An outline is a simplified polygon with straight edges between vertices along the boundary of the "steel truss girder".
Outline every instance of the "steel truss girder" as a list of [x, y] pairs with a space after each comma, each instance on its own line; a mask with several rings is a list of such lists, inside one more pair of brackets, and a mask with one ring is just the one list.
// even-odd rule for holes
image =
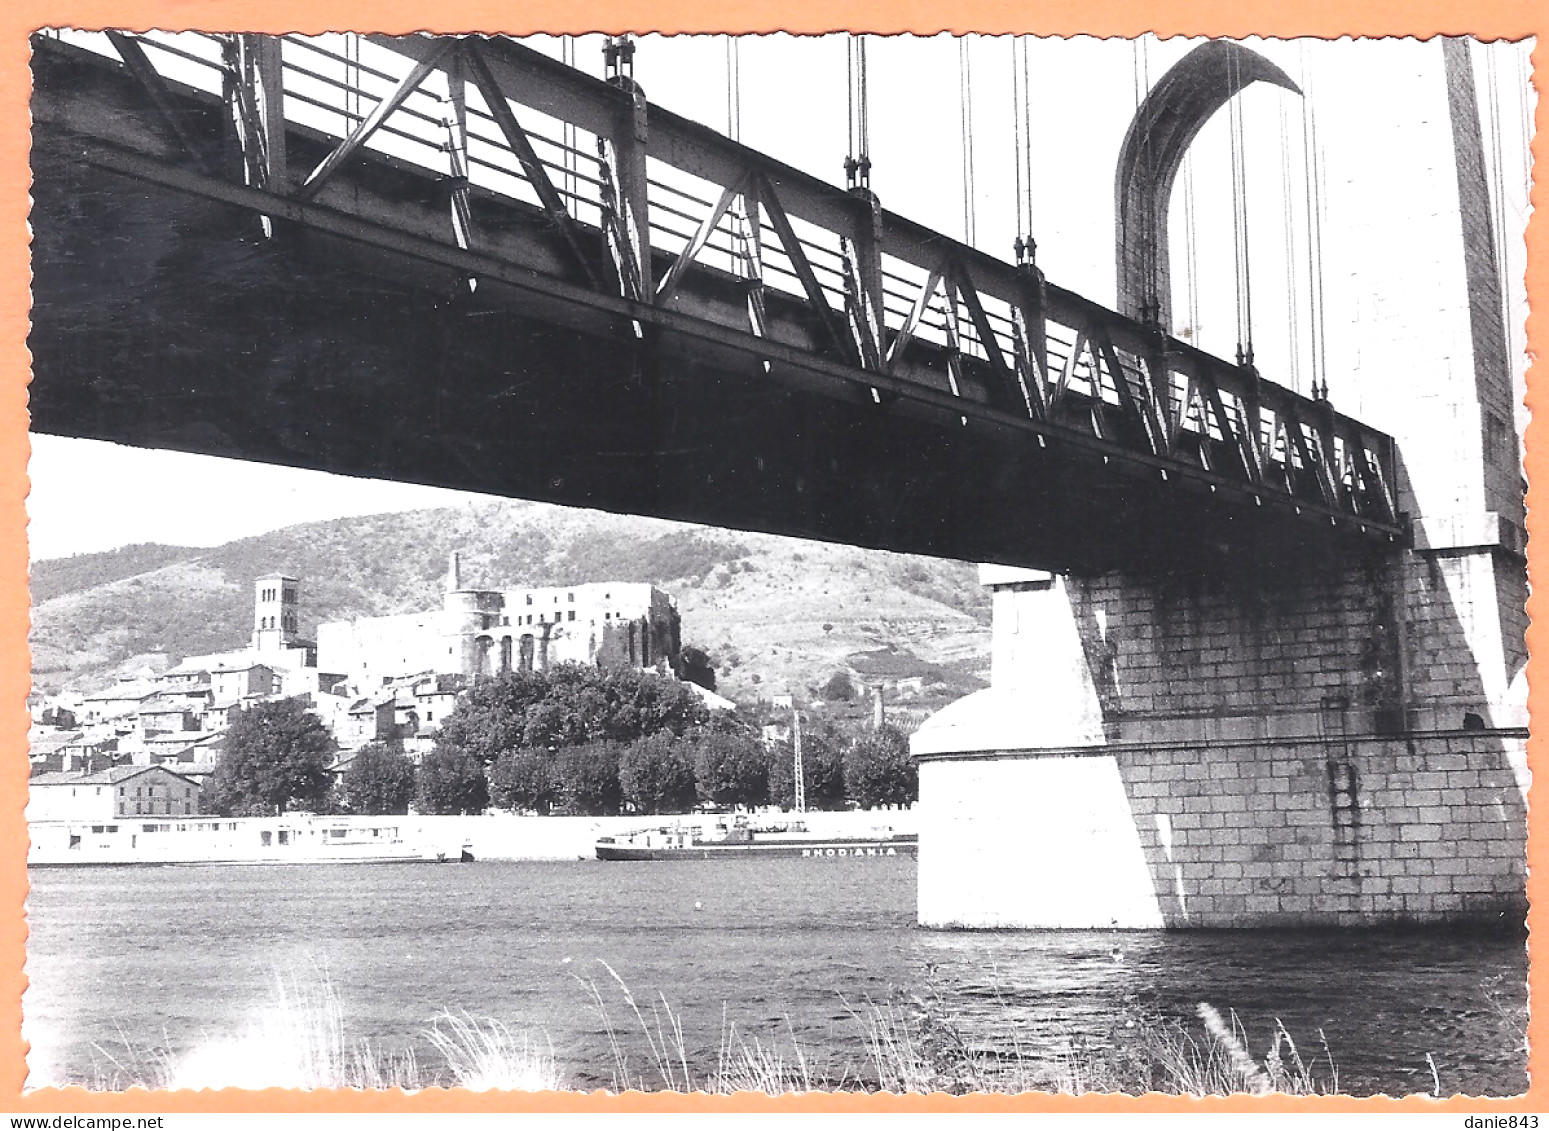
[[[420, 83], [438, 70], [450, 73], [452, 217], [450, 244], [434, 252], [403, 232], [404, 253], [572, 302], [615, 310], [640, 326], [664, 327], [680, 315], [663, 305], [682, 291], [704, 245], [739, 196], [743, 201], [746, 308], [734, 326], [695, 320], [673, 331], [708, 336], [771, 363], [823, 374], [951, 414], [1024, 429], [1040, 443], [1069, 442], [1133, 461], [1269, 503], [1288, 504], [1382, 538], [1407, 537], [1393, 503], [1393, 441], [1340, 414], [1044, 281], [1034, 267], [1014, 267], [865, 202], [646, 102], [640, 92], [589, 78], [506, 40], [370, 37], [415, 61], [396, 89], [323, 159], [299, 189], [290, 189], [283, 129], [272, 128], [277, 92], [238, 56], [230, 114], [245, 147], [241, 206], [373, 243], [395, 243], [383, 230], [359, 238], [361, 220], [310, 202]], [[583, 284], [502, 264], [474, 246], [467, 179], [464, 82], [477, 86], [517, 164], [580, 270]], [[517, 122], [513, 105], [552, 115], [596, 136], [603, 168], [602, 227], [593, 237], [573, 219]], [[646, 156], [720, 187], [719, 197], [657, 287], [652, 285], [651, 219], [645, 193]], [[771, 340], [761, 231], [763, 215], [783, 247], [833, 360]], [[837, 314], [792, 225], [793, 216], [834, 234], [842, 252], [843, 310]], [[897, 330], [883, 323], [880, 263], [885, 254], [926, 273], [926, 284]], [[199, 156], [200, 140], [182, 127], [172, 99], [187, 96], [145, 76], [144, 52], [131, 42], [119, 50], [186, 151]], [[1084, 354], [1094, 382], [1089, 427], [1066, 419], [1073, 375]], [[945, 301], [948, 348], [910, 349], [938, 290]], [[606, 245], [619, 284], [610, 301], [583, 251], [588, 238]], [[1061, 367], [1051, 364], [1050, 323], [1075, 330], [1077, 340]], [[958, 307], [965, 311], [985, 357], [963, 355]], [[155, 180], [149, 168], [121, 152], [99, 158], [107, 165]], [[949, 393], [922, 383], [914, 374], [944, 360]], [[1114, 438], [1102, 422], [1111, 410], [1132, 423], [1125, 437]], [[985, 304], [990, 297], [1009, 312], [1007, 331], [997, 331]], [[1172, 410], [1172, 374], [1185, 377], [1183, 404]], [[263, 37], [245, 37], [244, 47], [256, 60]], [[1112, 383], [1116, 404], [1104, 399], [1103, 372]], [[222, 195], [198, 177], [197, 194]], [[1316, 490], [1298, 489], [1298, 468]]]
[[226, 69], [224, 91], [232, 137], [245, 183], [268, 189], [283, 190], [287, 171], [283, 118], [279, 97], [282, 93], [278, 54], [278, 42], [269, 37], [231, 35], [221, 46]]
[[477, 40], [470, 38], [462, 42], [461, 48], [464, 61], [500, 132], [536, 193], [548, 218], [560, 235], [585, 279], [594, 286], [599, 283], [589, 257], [582, 250], [582, 240], [568, 209], [538, 157], [527, 134], [520, 125], [507, 100], [490, 71]]
[[448, 89], [451, 113], [446, 122], [450, 193], [450, 216], [455, 239], [459, 247], [465, 250], [474, 245], [470, 203], [470, 172], [468, 162], [468, 134], [466, 91], [465, 57], [460, 45], [449, 55], [447, 73]]
[[334, 174], [381, 126], [436, 69], [441, 60], [457, 45], [454, 39], [440, 39], [427, 57], [418, 60], [407, 75], [352, 130], [309, 174], [295, 193], [298, 199], [311, 200]]
[[135, 35], [110, 29], [106, 35], [125, 66], [149, 97], [159, 117], [173, 135], [182, 150], [200, 166], [207, 169], [212, 167], [211, 155], [186, 126], [175, 104], [175, 96], [169, 84], [155, 68]]

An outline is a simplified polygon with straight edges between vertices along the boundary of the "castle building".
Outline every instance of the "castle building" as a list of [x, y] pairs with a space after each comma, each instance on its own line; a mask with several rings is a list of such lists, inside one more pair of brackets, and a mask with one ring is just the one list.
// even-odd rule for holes
[[562, 662], [676, 671], [679, 663], [680, 622], [674, 599], [648, 583], [598, 582], [567, 586], [488, 590], [463, 586], [459, 556], [452, 554], [443, 605], [439, 610], [323, 623], [318, 627], [317, 658], [321, 669], [342, 673], [363, 690], [410, 674], [429, 673], [475, 677], [517, 671], [542, 671]]

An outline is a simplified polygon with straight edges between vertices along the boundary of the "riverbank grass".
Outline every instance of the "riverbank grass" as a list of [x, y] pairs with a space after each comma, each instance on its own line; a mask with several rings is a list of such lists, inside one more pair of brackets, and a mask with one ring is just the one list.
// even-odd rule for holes
[[256, 1011], [242, 1033], [202, 1042], [180, 1058], [165, 1060], [165, 1077], [157, 1085], [171, 1089], [262, 1088], [320, 1089], [416, 1087], [420, 1072], [411, 1049], [390, 1054], [347, 1036], [341, 1002], [324, 972], [311, 976], [277, 974], [275, 979], [276, 1001]]
[[1151, 1092], [1198, 1096], [1289, 1094], [1293, 1095], [1338, 1094], [1339, 1072], [1322, 1030], [1318, 1030], [1319, 1055], [1306, 1061], [1288, 1030], [1277, 1017], [1268, 1048], [1262, 1058], [1254, 1058], [1246, 1032], [1234, 1011], [1225, 1018], [1210, 1003], [1199, 1003], [1196, 1012], [1204, 1030], [1203, 1038], [1178, 1023], [1135, 1022], [1098, 1049], [1081, 1040], [1072, 1040], [1054, 1079], [1055, 1091], [1072, 1094], [1111, 1093], [1136, 1094]]
[[423, 1035], [443, 1057], [457, 1087], [473, 1090], [500, 1090], [533, 1091], [562, 1090], [566, 1085], [558, 1069], [551, 1041], [524, 1031], [514, 1033], [500, 1021], [490, 1018], [479, 1019], [447, 1012], [436, 1018]]
[[[1175, 1023], [1127, 1022], [1102, 1043], [1070, 1038], [1062, 1054], [1037, 1056], [1022, 1046], [1015, 1029], [971, 1038], [937, 994], [902, 996], [848, 1010], [864, 1035], [864, 1055], [859, 1064], [815, 1064], [787, 1019], [784, 1040], [744, 1035], [724, 1012], [713, 1069], [696, 1072], [682, 1014], [663, 997], [644, 1008], [614, 969], [602, 962], [608, 980], [582, 979], [601, 1020], [611, 1059], [612, 1090], [780, 1094], [820, 1091], [914, 1093], [1029, 1092], [1215, 1095], [1338, 1093], [1339, 1073], [1321, 1030], [1318, 1053], [1308, 1060], [1277, 1018], [1264, 1055], [1255, 1057], [1239, 1018], [1202, 1002], [1196, 1010], [1202, 1033]], [[179, 1058], [160, 1050], [149, 1058], [110, 1058], [112, 1075], [93, 1082], [98, 1090], [242, 1088], [413, 1090], [445, 1086], [474, 1090], [549, 1091], [578, 1087], [560, 1067], [548, 1036], [462, 1013], [442, 1012], [420, 1034], [441, 1063], [431, 1070], [409, 1048], [388, 1052], [347, 1036], [342, 1004], [325, 971], [275, 978], [275, 1001], [254, 1013], [243, 1032], [202, 1042]], [[607, 1003], [621, 998], [630, 1020], [622, 1029], [613, 1023]]]

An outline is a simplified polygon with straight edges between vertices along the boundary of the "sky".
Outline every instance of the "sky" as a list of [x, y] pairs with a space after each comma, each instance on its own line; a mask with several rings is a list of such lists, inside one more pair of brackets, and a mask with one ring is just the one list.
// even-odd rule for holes
[[[429, 487], [325, 474], [307, 470], [76, 439], [34, 434], [29, 469], [29, 554], [34, 561], [146, 542], [209, 547], [296, 523], [340, 517], [469, 504], [480, 496]], [[147, 504], [176, 498], [176, 505]], [[231, 506], [231, 499], [243, 499], [243, 506]]]
[[[31, 466], [29, 549], [33, 561], [148, 541], [205, 546], [313, 519], [467, 503], [474, 495], [86, 441], [36, 436]], [[1114, 294], [1112, 181], [1123, 134], [1144, 90], [1199, 40], [1028, 40], [1034, 178], [1028, 190], [1040, 265], [1052, 281], [1110, 306]], [[1356, 52], [1384, 45], [1256, 40], [1247, 42], [1280, 66], [1307, 92], [1305, 99], [1260, 83], [1242, 94], [1257, 353], [1264, 376], [1306, 392], [1312, 366], [1306, 331], [1309, 255], [1304, 138], [1310, 125], [1331, 146], [1365, 127], [1359, 115], [1319, 94], [1326, 82], [1347, 94]], [[736, 49], [740, 114], [728, 120], [728, 45], [725, 37], [644, 37], [636, 54], [635, 75], [653, 102], [709, 125], [829, 182], [842, 183], [847, 144], [845, 37], [740, 37]], [[886, 207], [961, 240], [966, 237], [960, 42], [943, 37], [868, 37], [872, 185]], [[1236, 345], [1227, 113], [1222, 110], [1196, 140], [1173, 200], [1174, 323], [1205, 350], [1230, 358]], [[1017, 217], [1011, 39], [970, 36], [967, 51], [972, 105], [967, 127], [974, 169], [973, 243], [1010, 261]], [[1526, 263], [1520, 236], [1526, 221], [1527, 44], [1474, 49], [1488, 135], [1500, 139], [1496, 162], [1507, 207], [1507, 275], [1519, 282]], [[602, 71], [599, 37], [576, 40], [577, 64], [594, 75]], [[179, 507], [145, 506], [175, 491]], [[557, 40], [536, 40], [539, 49], [558, 54]], [[222, 504], [235, 496], [250, 500], [242, 509]], [[1194, 235], [1194, 255], [1184, 255], [1186, 234]]]

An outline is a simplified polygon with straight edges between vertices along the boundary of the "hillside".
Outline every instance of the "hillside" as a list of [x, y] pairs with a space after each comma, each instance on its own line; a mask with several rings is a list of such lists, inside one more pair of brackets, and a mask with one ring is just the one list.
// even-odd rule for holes
[[190, 548], [142, 542], [109, 551], [76, 555], [66, 558], [39, 561], [33, 564], [30, 576], [32, 600], [37, 602], [102, 585], [156, 569], [161, 566], [185, 560], [199, 552]]
[[941, 692], [955, 696], [980, 685], [988, 666], [988, 600], [969, 564], [515, 501], [494, 501], [468, 506], [303, 524], [207, 550], [148, 545], [34, 564], [32, 645], [34, 684], [40, 691], [91, 689], [124, 668], [186, 654], [240, 647], [249, 637], [253, 580], [267, 573], [285, 572], [302, 578], [302, 633], [310, 636], [319, 621], [417, 610], [439, 604], [450, 552], [461, 552], [465, 583], [493, 587], [563, 584], [605, 579], [654, 582], [679, 599], [685, 643], [705, 648], [717, 665], [720, 690], [734, 698], [750, 699], [821, 684], [850, 654], [891, 649], [902, 667], [947, 683]]

